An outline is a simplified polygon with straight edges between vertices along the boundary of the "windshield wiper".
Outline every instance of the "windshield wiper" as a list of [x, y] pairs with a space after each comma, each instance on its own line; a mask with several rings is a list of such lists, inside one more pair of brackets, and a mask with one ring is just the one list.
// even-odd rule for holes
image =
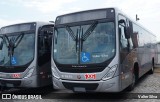
[[[7, 35], [5, 35], [3, 36], [4, 42], [6, 45], [7, 48], [9, 45], [9, 39]], [[6, 42], [6, 40], [7, 40], [7, 41]]]
[[78, 47], [77, 49], [78, 42], [78, 38], [79, 40], [78, 35], [78, 30], [77, 28], [76, 41], [75, 39], [76, 45], [75, 44], [76, 48], [76, 53], [77, 51]]
[[80, 51], [82, 51], [83, 45], [83, 41], [85, 41], [90, 35], [96, 27], [98, 23], [98, 21], [96, 21], [93, 23], [92, 24], [87, 30], [84, 35], [83, 33], [83, 29], [82, 27], [82, 31], [80, 43], [81, 44], [80, 47]]
[[80, 43], [80, 51], [82, 51], [83, 45], [83, 41], [84, 41], [82, 37], [83, 37], [83, 27], [82, 29], [82, 33]]
[[[22, 33], [16, 38], [15, 43], [15, 48], [18, 46], [24, 36], [24, 33]], [[20, 38], [20, 39], [19, 40], [19, 38]]]
[[7, 48], [8, 46], [8, 57], [9, 55], [13, 56], [14, 52], [14, 49], [18, 46], [22, 39], [24, 35], [24, 33], [19, 34], [21, 35], [17, 35], [19, 36], [15, 39], [11, 38], [10, 40], [7, 35], [4, 35], [4, 43], [5, 41]]
[[74, 33], [70, 27], [66, 25], [66, 27], [65, 25], [66, 29], [70, 35], [73, 40], [76, 41], [76, 37], [75, 37]]
[[84, 41], [85, 41], [93, 31], [96, 27], [98, 23], [98, 21], [96, 21], [93, 23], [92, 24], [87, 30], [84, 34], [84, 36], [83, 34], [81, 38], [83, 42]]
[[66, 25], [66, 29], [69, 33], [71, 37], [73, 40], [74, 41], [77, 43], [75, 45], [76, 49], [76, 53], [78, 50], [77, 46], [78, 44], [79, 38], [78, 34], [79, 36], [79, 32], [77, 28], [77, 30], [76, 37], [75, 35], [71, 28], [70, 27]]

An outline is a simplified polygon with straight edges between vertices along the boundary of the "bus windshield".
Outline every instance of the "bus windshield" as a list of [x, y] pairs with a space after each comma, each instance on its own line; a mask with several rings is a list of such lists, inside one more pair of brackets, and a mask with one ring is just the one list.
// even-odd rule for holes
[[72, 26], [71, 25], [69, 26], [67, 25], [59, 27], [55, 27], [54, 47], [54, 59], [57, 63], [62, 64], [89, 64], [102, 63], [114, 57], [115, 53], [115, 31], [114, 22], [101, 22], [95, 21], [95, 22], [84, 24]]
[[35, 47], [34, 43], [35, 33], [33, 32], [24, 32], [26, 33], [20, 32], [22, 33], [16, 33], [4, 34], [0, 35], [0, 66], [20, 66], [24, 65], [28, 63], [32, 60], [33, 60], [34, 54], [34, 45]]

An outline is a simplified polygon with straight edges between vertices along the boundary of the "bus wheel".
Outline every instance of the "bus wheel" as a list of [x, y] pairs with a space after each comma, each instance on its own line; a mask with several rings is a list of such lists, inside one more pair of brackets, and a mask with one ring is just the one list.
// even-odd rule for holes
[[127, 90], [130, 91], [132, 91], [134, 88], [136, 80], [135, 73], [133, 73], [132, 76], [132, 83], [128, 86]]
[[154, 72], [154, 66], [152, 64], [152, 67], [149, 72], [149, 74], [153, 74]]

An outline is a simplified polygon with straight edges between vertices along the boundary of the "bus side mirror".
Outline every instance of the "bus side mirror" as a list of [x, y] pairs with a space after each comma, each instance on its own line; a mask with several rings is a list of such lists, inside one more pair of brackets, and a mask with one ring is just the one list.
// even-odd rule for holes
[[125, 27], [124, 31], [125, 29], [125, 38], [128, 39], [130, 38], [130, 27]]
[[2, 50], [3, 46], [3, 42], [0, 42], [0, 50]]
[[119, 37], [121, 40], [121, 28], [118, 28], [119, 32]]
[[118, 21], [119, 24], [123, 23], [126, 24], [124, 19], [122, 19]]
[[118, 21], [119, 24], [123, 24], [124, 28], [125, 38], [128, 39], [130, 38], [130, 30], [131, 32], [130, 27], [127, 27], [126, 21], [123, 19], [122, 19]]

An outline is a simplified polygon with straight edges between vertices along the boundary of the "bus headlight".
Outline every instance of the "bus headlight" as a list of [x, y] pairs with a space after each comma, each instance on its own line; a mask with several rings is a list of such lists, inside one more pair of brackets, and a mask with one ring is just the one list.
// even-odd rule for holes
[[116, 71], [118, 65], [115, 65], [111, 67], [107, 73], [102, 79], [103, 81], [104, 79], [104, 81], [113, 77]]
[[60, 78], [58, 74], [55, 69], [56, 68], [52, 68], [52, 73], [53, 77], [57, 78], [55, 79], [60, 79]]
[[28, 78], [31, 77], [31, 76], [33, 72], [35, 67], [31, 67], [33, 68], [30, 68], [28, 72], [25, 76], [24, 78]]

